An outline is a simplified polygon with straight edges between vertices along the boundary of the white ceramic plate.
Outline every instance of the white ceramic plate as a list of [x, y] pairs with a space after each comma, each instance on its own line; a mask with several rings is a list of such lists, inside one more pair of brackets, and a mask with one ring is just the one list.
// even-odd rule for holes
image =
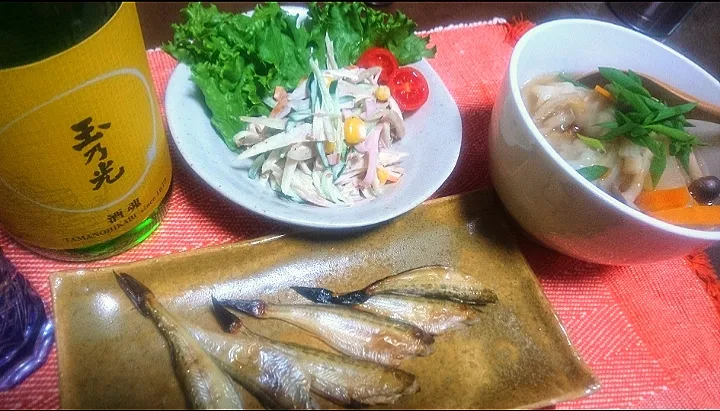
[[[405, 115], [406, 136], [392, 146], [393, 150], [403, 151], [409, 154], [401, 164], [406, 172], [398, 183], [387, 185], [382, 195], [371, 202], [350, 207], [325, 208], [309, 204], [300, 204], [281, 198], [269, 187], [248, 177], [247, 170], [253, 161], [247, 159], [244, 168], [231, 167], [237, 155], [230, 151], [210, 122], [210, 114], [200, 90], [190, 79], [190, 68], [184, 64], [178, 64], [167, 85], [165, 105], [170, 133], [181, 155], [198, 176], [224, 197], [238, 205], [269, 218], [298, 226], [332, 229], [370, 226], [396, 217], [419, 205], [437, 191], [452, 172], [459, 156], [462, 137], [462, 125], [459, 111], [451, 95], [437, 74], [424, 59], [412, 65], [426, 77], [430, 91], [428, 101], [414, 113]], [[287, 8], [290, 13], [304, 14], [305, 9]]]

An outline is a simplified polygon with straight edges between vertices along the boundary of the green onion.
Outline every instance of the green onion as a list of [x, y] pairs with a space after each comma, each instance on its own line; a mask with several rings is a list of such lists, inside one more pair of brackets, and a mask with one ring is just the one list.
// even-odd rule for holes
[[[675, 156], [687, 172], [689, 169], [689, 156], [695, 146], [703, 144], [694, 136], [683, 129], [692, 126], [684, 116], [696, 107], [696, 103], [691, 103], [670, 107], [650, 94], [642, 85], [642, 80], [638, 75], [630, 70], [623, 72], [617, 69], [606, 67], [599, 67], [600, 74], [610, 82], [605, 87], [616, 99], [615, 122], [598, 124], [611, 130], [607, 133], [595, 139], [601, 141], [608, 141], [623, 135], [635, 144], [648, 148], [653, 154], [650, 171], [653, 184], [657, 185], [665, 169], [668, 155]], [[668, 148], [660, 136], [666, 136], [670, 143]]]
[[616, 122], [605, 122], [603, 123], [595, 124], [595, 126], [597, 126], [610, 129], [615, 129], [619, 127], [618, 123]]
[[589, 147], [595, 150], [599, 151], [606, 154], [606, 150], [604, 146], [600, 140], [582, 135], [578, 133], [577, 132], [577, 137], [584, 143]]
[[651, 178], [652, 178], [653, 187], [656, 187], [666, 167], [667, 161], [665, 146], [662, 144], [655, 141], [648, 135], [646, 139], [653, 142], [655, 144], [649, 144], [649, 148], [653, 154], [653, 158], [651, 162], [650, 169]]
[[638, 112], [631, 112], [626, 114], [629, 119], [630, 120], [627, 122], [634, 123], [640, 125], [644, 122], [648, 115], [649, 114], [651, 115], [653, 113], [644, 114], [642, 114]]
[[688, 103], [677, 106], [662, 108], [657, 114], [653, 122], [654, 123], [687, 113], [693, 110], [697, 105], [697, 103]]
[[638, 126], [633, 123], [627, 123], [620, 126], [612, 129], [607, 133], [601, 136], [596, 139], [603, 141], [607, 141], [615, 138], [619, 136], [624, 135], [632, 130]]
[[618, 83], [613, 82], [613, 84], [617, 90], [621, 101], [624, 100], [628, 104], [638, 113], [644, 116], [652, 112], [643, 99], [639, 96], [629, 89]]
[[651, 124], [656, 116], [656, 114], [652, 112], [651, 112], [643, 119], [642, 124], [645, 125]]
[[[599, 71], [602, 76], [612, 83], [619, 85], [630, 91], [647, 97], [651, 97], [650, 93], [640, 84], [630, 76], [615, 68], [603, 67], [599, 67]], [[633, 74], [634, 78], [638, 76]]]
[[654, 98], [650, 98], [642, 95], [638, 95], [648, 107], [654, 110], [663, 110], [669, 107], [666, 106], [666, 105]]
[[628, 69], [627, 74], [628, 77], [639, 85], [642, 86], [642, 79], [633, 71]]
[[693, 149], [693, 144], [685, 143], [684, 142], [672, 141], [669, 146], [669, 151], [670, 155], [675, 156], [688, 174], [689, 174], [689, 156]]
[[589, 87], [571, 78], [564, 73], [559, 73], [558, 78], [564, 82], [568, 82], [574, 85], [574, 86], [589, 89]]
[[610, 168], [600, 165], [592, 165], [594, 166], [584, 167], [577, 170], [576, 171], [589, 181], [594, 181], [602, 177]]
[[654, 131], [660, 134], [664, 135], [673, 140], [681, 141], [686, 142], [692, 141], [696, 139], [695, 137], [684, 131], [662, 125], [658, 124], [653, 125], [647, 125], [643, 127], [645, 128]]

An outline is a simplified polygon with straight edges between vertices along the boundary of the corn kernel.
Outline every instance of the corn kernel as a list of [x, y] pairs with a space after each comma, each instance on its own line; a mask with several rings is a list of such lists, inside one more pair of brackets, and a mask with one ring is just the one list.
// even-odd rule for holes
[[378, 87], [376, 91], [375, 90], [375, 95], [378, 100], [384, 102], [388, 100], [390, 96], [390, 91], [389, 87], [383, 85], [383, 86]]
[[377, 174], [379, 182], [383, 185], [387, 182], [389, 173], [388, 172], [388, 171], [381, 167], [377, 167]]
[[345, 140], [348, 144], [353, 145], [361, 143], [366, 140], [366, 126], [363, 120], [356, 116], [353, 116], [345, 120], [344, 125], [344, 136]]
[[326, 154], [330, 154], [336, 151], [336, 142], [326, 141], [324, 143], [324, 150]]
[[332, 79], [329, 77], [325, 76], [324, 79], [325, 86], [329, 88], [332, 82]]

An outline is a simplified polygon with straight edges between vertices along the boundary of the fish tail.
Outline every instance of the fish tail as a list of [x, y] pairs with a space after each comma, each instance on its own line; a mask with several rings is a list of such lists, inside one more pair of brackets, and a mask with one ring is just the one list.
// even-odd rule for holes
[[492, 290], [488, 289], [486, 289], [481, 292], [481, 297], [482, 299], [486, 304], [491, 303], [497, 303], [498, 301], [498, 297], [496, 293]]
[[124, 273], [117, 274], [113, 271], [117, 281], [122, 289], [142, 314], [146, 316], [150, 316], [150, 311], [149, 300], [155, 298], [153, 292], [140, 282], [128, 274]]
[[361, 289], [360, 291], [355, 291], [351, 292], [341, 295], [336, 298], [339, 304], [348, 305], [353, 305], [362, 304], [366, 302], [371, 296]]
[[368, 405], [358, 401], [354, 399], [350, 399], [342, 404], [345, 408], [352, 409], [363, 409], [368, 407]]
[[402, 394], [404, 395], [408, 395], [413, 394], [419, 391], [420, 387], [416, 377], [412, 374], [408, 374], [411, 378], [411, 382]]
[[313, 302], [323, 304], [353, 305], [365, 303], [370, 297], [363, 291], [355, 291], [339, 295], [325, 288], [317, 288], [296, 286], [290, 288], [292, 289], [305, 298]]
[[369, 296], [371, 296], [377, 293], [377, 288], [381, 286], [381, 284], [385, 279], [381, 279], [376, 281], [365, 287], [362, 291], [364, 293], [368, 295]]
[[327, 289], [323, 288], [319, 288], [296, 286], [289, 287], [303, 297], [313, 302], [323, 304], [333, 304], [336, 296], [333, 292]]
[[218, 303], [223, 305], [223, 306], [232, 308], [254, 317], [259, 318], [263, 318], [266, 312], [267, 308], [266, 303], [261, 300], [223, 300]]
[[226, 308], [213, 296], [212, 298], [213, 311], [218, 322], [221, 326], [225, 332], [233, 334], [238, 332], [243, 326], [242, 320], [237, 316], [231, 312]]
[[445, 296], [439, 296], [436, 298], [445, 299], [450, 299], [457, 302], [478, 308], [497, 303], [499, 300], [497, 294], [493, 290], [489, 289], [482, 289], [475, 295], [471, 297], [457, 296], [453, 297]]
[[435, 338], [431, 334], [424, 331], [418, 328], [415, 332], [416, 337], [419, 339], [425, 344], [429, 346], [430, 345], [431, 345], [435, 342]]

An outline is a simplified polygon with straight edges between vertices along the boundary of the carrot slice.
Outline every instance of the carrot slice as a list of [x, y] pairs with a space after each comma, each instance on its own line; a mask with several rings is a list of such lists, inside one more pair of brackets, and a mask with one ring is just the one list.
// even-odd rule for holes
[[640, 195], [636, 198], [635, 204], [642, 210], [646, 212], [652, 212], [676, 208], [685, 207], [691, 204], [691, 195], [687, 187], [683, 186], [678, 188], [672, 189], [648, 191], [642, 191]]
[[609, 91], [599, 85], [596, 85], [594, 89], [597, 92], [603, 96], [610, 100], [613, 100], [613, 98]]
[[689, 207], [669, 209], [655, 212], [648, 213], [653, 217], [673, 224], [680, 225], [698, 226], [707, 227], [720, 226], [720, 206], [694, 206]]

